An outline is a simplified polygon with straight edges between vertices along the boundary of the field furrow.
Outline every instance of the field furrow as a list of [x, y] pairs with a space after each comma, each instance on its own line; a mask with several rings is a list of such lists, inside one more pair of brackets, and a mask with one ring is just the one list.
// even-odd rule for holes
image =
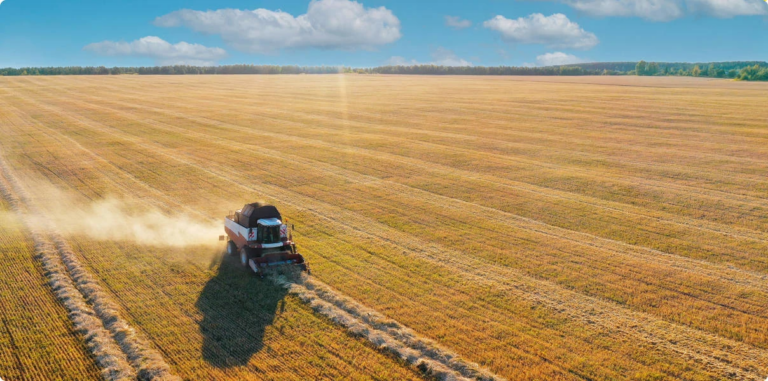
[[[118, 200], [129, 215], [152, 209], [170, 220], [208, 226], [249, 200], [273, 202], [296, 228], [298, 246], [313, 267], [309, 283], [275, 284], [246, 277], [213, 243], [176, 246], [119, 239], [107, 241], [83, 230], [68, 235], [60, 251], [71, 254], [163, 356], [175, 373], [184, 378], [290, 379], [418, 377], [411, 365], [436, 361], [433, 370], [464, 373], [463, 358], [508, 379], [740, 379], [763, 380], [768, 367], [768, 195], [765, 109], [746, 99], [768, 98], [768, 88], [758, 84], [647, 78], [522, 79], [343, 76], [58, 77], [1, 80], [0, 146], [8, 163], [22, 176], [33, 199], [42, 204], [61, 203], [84, 217], [105, 200]], [[18, 372], [26, 364], [0, 352], [0, 361]], [[397, 357], [376, 351], [367, 341], [386, 345]], [[18, 336], [10, 332], [4, 340], [13, 346]]]

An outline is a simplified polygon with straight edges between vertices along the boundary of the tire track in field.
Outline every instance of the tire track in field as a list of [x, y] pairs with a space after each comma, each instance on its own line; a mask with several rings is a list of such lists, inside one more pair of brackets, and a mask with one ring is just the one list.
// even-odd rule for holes
[[[608, 302], [571, 291], [545, 281], [532, 278], [515, 270], [496, 265], [476, 258], [469, 258], [459, 253], [405, 234], [345, 210], [278, 187], [264, 184], [243, 185], [234, 171], [224, 168], [215, 169], [201, 166], [176, 155], [165, 147], [130, 135], [81, 116], [75, 116], [62, 109], [52, 106], [42, 105], [57, 113], [65, 115], [82, 124], [134, 143], [156, 153], [214, 176], [249, 191], [267, 195], [298, 210], [305, 210], [328, 222], [339, 226], [351, 236], [360, 236], [386, 242], [396, 247], [408, 249], [404, 254], [427, 260], [447, 271], [460, 272], [464, 278], [477, 284], [490, 286], [537, 304], [546, 306], [586, 325], [599, 325], [606, 331], [640, 339], [655, 346], [669, 350], [718, 374], [758, 380], [760, 369], [768, 365], [768, 352], [731, 340], [665, 321], [649, 314], [632, 311]], [[333, 220], [325, 216], [336, 216]]]
[[[65, 240], [41, 219], [35, 220], [24, 214], [25, 209], [30, 215], [44, 215], [34, 207], [26, 192], [11, 171], [4, 159], [0, 156], [0, 170], [7, 186], [3, 184], [3, 193], [16, 212], [22, 216], [36, 243], [54, 291], [70, 312], [74, 324], [86, 337], [86, 342], [93, 352], [107, 379], [133, 379], [137, 377], [142, 380], [181, 380], [173, 375], [161, 355], [134, 331], [120, 315], [118, 308], [90, 274], [83, 267]], [[38, 231], [38, 225], [46, 234]], [[130, 369], [129, 362], [134, 369]]]

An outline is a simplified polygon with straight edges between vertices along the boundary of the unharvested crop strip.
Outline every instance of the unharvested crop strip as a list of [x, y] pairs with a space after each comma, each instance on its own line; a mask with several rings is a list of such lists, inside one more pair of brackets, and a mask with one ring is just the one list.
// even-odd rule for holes
[[[25, 221], [39, 250], [55, 292], [62, 288], [58, 285], [68, 282], [73, 288], [66, 288], [65, 297], [60, 297], [69, 310], [68, 300], [77, 300], [78, 295], [87, 309], [83, 310], [92, 318], [98, 317], [99, 321], [97, 327], [108, 330], [112, 345], [119, 345], [120, 360], [127, 359], [133, 367], [128, 378], [138, 378], [144, 380], [181, 380], [173, 375], [169, 366], [158, 352], [145, 340], [120, 316], [118, 307], [102, 289], [90, 273], [85, 269], [64, 239], [43, 221], [31, 221], [29, 217], [25, 217]], [[24, 209], [33, 214], [38, 214], [26, 192], [12, 174], [4, 159], [0, 158], [0, 172], [9, 186], [3, 185], [3, 193], [17, 212], [22, 214]], [[112, 373], [118, 374], [114, 369], [120, 361], [112, 360], [106, 367], [100, 363], [110, 378]], [[120, 364], [121, 371], [116, 379], [124, 379], [128, 373], [123, 368], [128, 364]], [[110, 348], [113, 358], [118, 358], [114, 352], [115, 348]], [[94, 351], [98, 361], [101, 354]], [[39, 226], [49, 237], [39, 231]], [[103, 340], [104, 331], [99, 338]], [[86, 334], [86, 342], [90, 338]], [[73, 321], [77, 322], [74, 315]]]

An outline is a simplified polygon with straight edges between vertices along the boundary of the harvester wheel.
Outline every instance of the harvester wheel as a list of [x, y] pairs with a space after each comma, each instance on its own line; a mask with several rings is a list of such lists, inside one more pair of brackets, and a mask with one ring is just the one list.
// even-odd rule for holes
[[231, 256], [233, 256], [237, 255], [238, 251], [236, 244], [232, 241], [230, 239], [227, 244], [227, 254]]
[[247, 247], [243, 247], [240, 251], [240, 262], [242, 266], [247, 268], [249, 267], [249, 263], [248, 262], [252, 257], [251, 253], [250, 252]]

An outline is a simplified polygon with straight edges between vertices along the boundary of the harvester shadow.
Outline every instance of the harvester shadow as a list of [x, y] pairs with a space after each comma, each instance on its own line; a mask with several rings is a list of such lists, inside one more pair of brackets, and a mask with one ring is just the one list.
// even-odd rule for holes
[[196, 303], [196, 307], [202, 315], [202, 320], [198, 326], [203, 337], [202, 356], [207, 363], [219, 368], [227, 368], [247, 365], [254, 354], [262, 350], [265, 331], [283, 311], [283, 305], [287, 290], [276, 285], [268, 279], [262, 279], [254, 275], [241, 266], [236, 258], [224, 256], [222, 260], [212, 264], [216, 275], [207, 282]]

